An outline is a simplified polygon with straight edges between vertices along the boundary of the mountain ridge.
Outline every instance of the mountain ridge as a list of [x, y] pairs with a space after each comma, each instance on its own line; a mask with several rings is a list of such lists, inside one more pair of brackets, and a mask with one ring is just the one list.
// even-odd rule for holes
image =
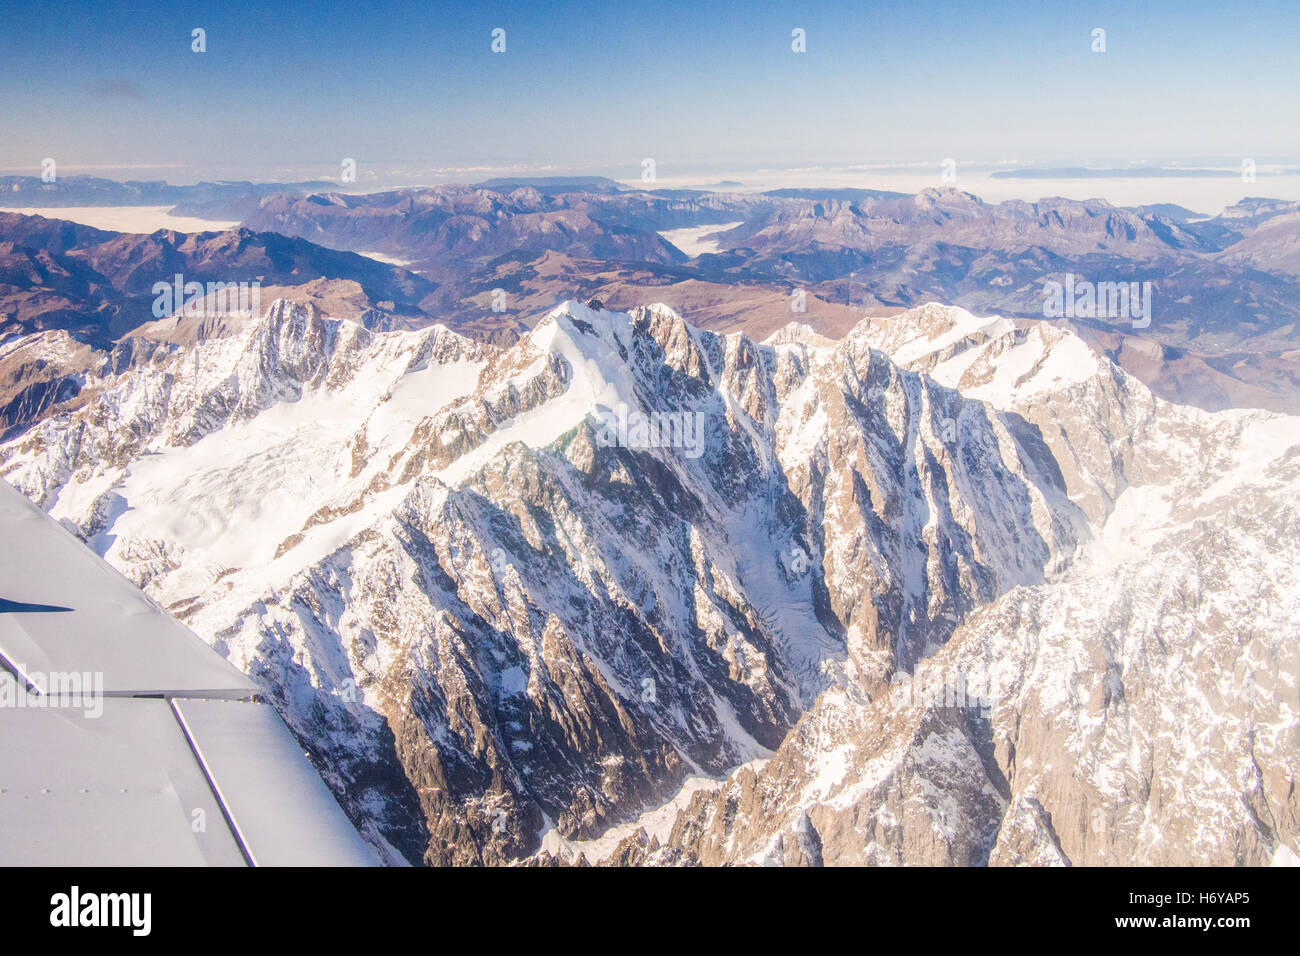
[[[105, 376], [91, 405], [47, 420], [0, 448], [0, 473], [83, 537], [264, 687], [353, 818], [410, 861], [509, 863], [565, 841], [592, 840], [669, 801], [690, 778], [724, 778], [741, 764], [789, 769], [773, 786], [801, 787], [793, 740], [838, 718], [821, 701], [839, 694], [855, 722], [895, 683], [926, 667], [986, 609], [1035, 587], [1047, 595], [1099, 538], [1130, 486], [1152, 483], [1186, 462], [1161, 449], [1185, 432], [1214, 469], [1234, 461], [1225, 435], [1246, 413], [1217, 416], [1167, 405], [1064, 329], [928, 306], [895, 319], [867, 320], [834, 344], [793, 328], [774, 345], [697, 330], [663, 306], [618, 313], [567, 302], [505, 350], [442, 329], [383, 333], [280, 301], [257, 324], [192, 345], [164, 344], [152, 362]], [[658, 855], [624, 845], [626, 862], [734, 862], [765, 857], [710, 848], [706, 803], [769, 777], [751, 768], [692, 797]], [[993, 862], [988, 836], [1004, 826], [998, 791], [969, 763], [953, 799], [973, 801], [944, 861]], [[704, 450], [602, 439], [601, 414], [702, 414]], [[822, 817], [812, 813], [786, 838], [787, 821], [757, 817], [747, 840], [804, 846], [803, 862], [841, 860]], [[945, 712], [917, 717], [978, 756], [995, 738], [973, 738]], [[907, 826], [900, 859], [919, 863], [925, 835], [925, 811]]]

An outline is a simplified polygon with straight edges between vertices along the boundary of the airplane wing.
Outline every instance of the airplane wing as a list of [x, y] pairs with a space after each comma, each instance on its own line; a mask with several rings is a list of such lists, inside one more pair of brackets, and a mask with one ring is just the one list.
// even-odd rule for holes
[[376, 865], [376, 855], [360, 837], [273, 708], [255, 699], [258, 687], [59, 524], [0, 479], [0, 775], [0, 865]]

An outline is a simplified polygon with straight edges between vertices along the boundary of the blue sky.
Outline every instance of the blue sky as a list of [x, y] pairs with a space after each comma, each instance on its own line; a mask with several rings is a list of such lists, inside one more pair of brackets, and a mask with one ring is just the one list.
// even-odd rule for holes
[[[508, 163], [575, 171], [627, 168], [630, 178], [647, 155], [665, 167], [753, 168], [768, 165], [930, 162], [951, 155], [966, 161], [1124, 162], [1247, 156], [1293, 161], [1300, 156], [1300, 2], [994, 3], [371, 3], [69, 3], [18, 4], [4, 0], [0, 22], [0, 167], [37, 169], [46, 155], [68, 167], [141, 166], [140, 177], [186, 181], [217, 169], [334, 169], [345, 156], [366, 164], [467, 167]], [[190, 30], [207, 32], [207, 53], [191, 53]], [[506, 29], [506, 53], [492, 54], [490, 31]], [[807, 53], [790, 51], [795, 26], [807, 31]], [[1089, 49], [1094, 27], [1107, 30], [1104, 55]]]

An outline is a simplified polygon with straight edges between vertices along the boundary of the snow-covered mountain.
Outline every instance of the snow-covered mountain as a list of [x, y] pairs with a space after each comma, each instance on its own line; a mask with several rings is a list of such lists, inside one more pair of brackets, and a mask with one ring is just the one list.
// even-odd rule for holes
[[622, 314], [566, 302], [508, 350], [475, 342], [444, 329], [381, 333], [279, 301], [260, 322], [170, 344], [90, 374], [81, 404], [0, 447], [0, 472], [261, 684], [354, 818], [384, 853], [436, 864], [606, 857], [618, 862], [1268, 862], [1297, 850], [1297, 518], [1300, 420], [1258, 412], [1207, 413], [1165, 403], [1062, 327], [988, 319], [937, 305], [862, 324], [837, 343], [793, 325], [763, 343], [694, 329], [661, 305]]

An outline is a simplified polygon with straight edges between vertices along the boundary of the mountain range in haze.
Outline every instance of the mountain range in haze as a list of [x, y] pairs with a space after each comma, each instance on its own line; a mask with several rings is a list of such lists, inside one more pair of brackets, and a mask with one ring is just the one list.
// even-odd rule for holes
[[[240, 229], [220, 234], [125, 234], [15, 213], [0, 214], [0, 422], [7, 431], [28, 424], [75, 394], [85, 362], [104, 361], [127, 335], [156, 334], [153, 285], [179, 274], [198, 282], [258, 281], [268, 300], [279, 294], [379, 329], [417, 328], [438, 322], [488, 342], [509, 343], [564, 297], [593, 298], [623, 310], [658, 300], [669, 304], [700, 327], [766, 336], [794, 318], [834, 338], [867, 316], [882, 316], [934, 300], [976, 311], [1042, 321], [1045, 282], [1151, 282], [1151, 325], [1139, 329], [1126, 317], [1069, 316], [1070, 327], [1165, 398], [1210, 409], [1241, 406], [1300, 411], [1296, 291], [1300, 220], [1297, 203], [1249, 199], [1212, 218], [1170, 205], [1120, 209], [1102, 201], [1049, 200], [988, 204], [956, 190], [929, 190], [914, 196], [870, 190], [784, 189], [761, 194], [628, 189], [598, 178], [508, 180], [372, 194], [228, 183], [183, 187], [70, 178], [51, 188], [34, 178], [10, 177], [10, 195], [34, 204], [179, 201], [178, 213], [240, 220]], [[61, 368], [31, 361], [20, 340], [28, 334], [56, 330], [72, 332], [83, 360]], [[684, 229], [699, 237], [686, 253], [669, 241]], [[792, 307], [802, 291], [804, 312]]]

